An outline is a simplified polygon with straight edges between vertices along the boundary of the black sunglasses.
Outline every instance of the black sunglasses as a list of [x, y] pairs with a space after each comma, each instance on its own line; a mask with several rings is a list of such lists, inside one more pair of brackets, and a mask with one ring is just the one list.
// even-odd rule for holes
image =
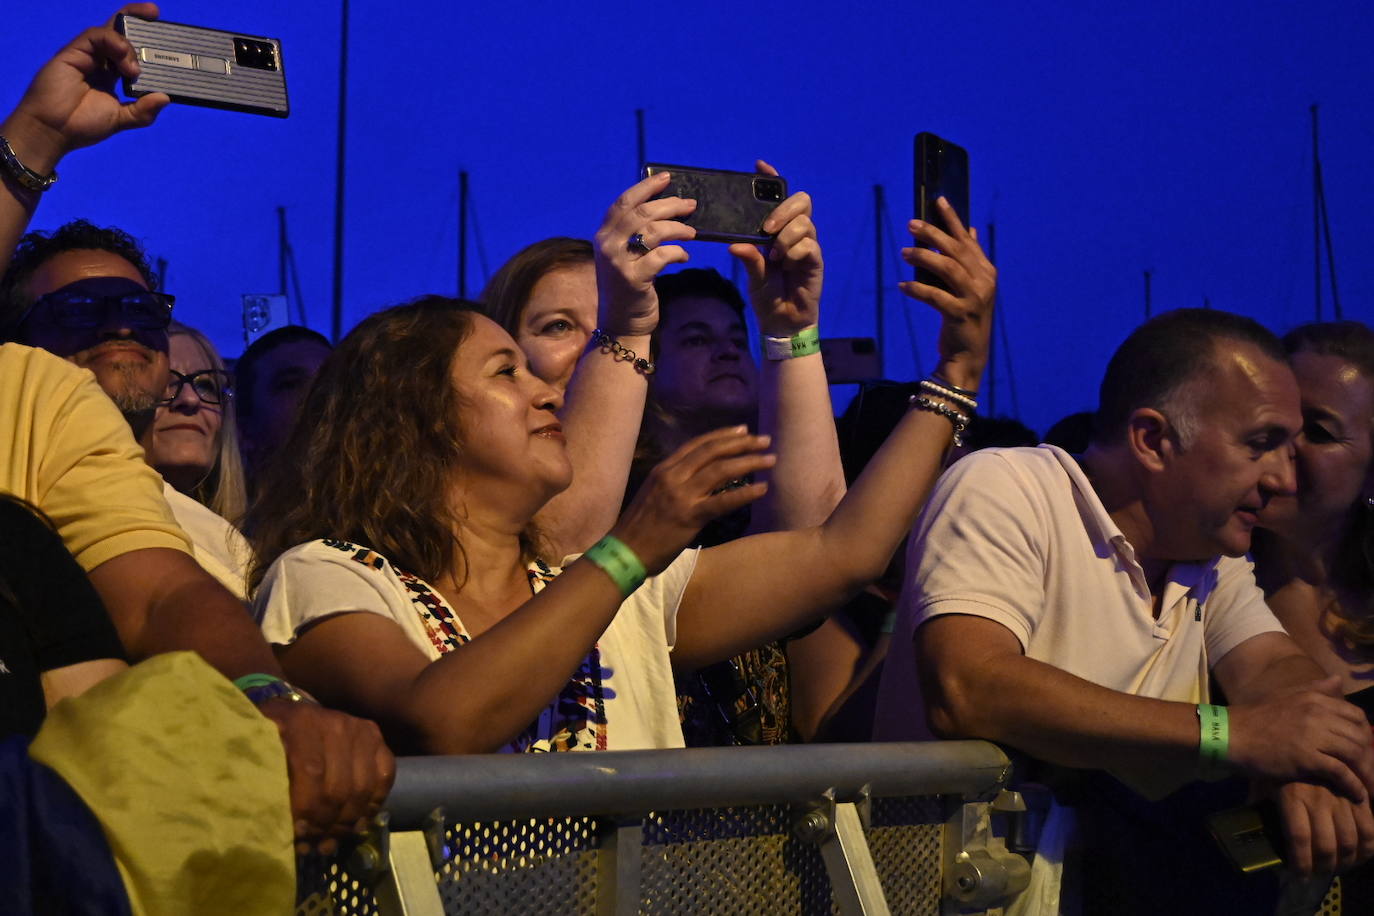
[[57, 325], [72, 330], [88, 330], [106, 325], [114, 309], [124, 324], [131, 328], [159, 330], [169, 327], [175, 296], [153, 291], [138, 292], [115, 296], [95, 296], [84, 293], [56, 291], [38, 298], [19, 320], [21, 325], [40, 305], [48, 310]]

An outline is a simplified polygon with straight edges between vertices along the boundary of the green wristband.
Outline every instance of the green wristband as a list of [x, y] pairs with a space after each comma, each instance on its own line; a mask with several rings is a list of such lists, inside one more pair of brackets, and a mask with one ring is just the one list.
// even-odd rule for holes
[[765, 356], [772, 361], [802, 357], [820, 352], [820, 337], [818, 327], [814, 325], [803, 329], [796, 334], [787, 338], [763, 336], [762, 345]]
[[255, 688], [277, 683], [282, 683], [282, 679], [272, 675], [260, 673], [253, 673], [236, 678], [233, 682], [235, 687], [241, 691], [245, 691]]
[[607, 535], [585, 552], [583, 557], [604, 571], [612, 580], [626, 598], [640, 586], [647, 576], [644, 565], [633, 551], [617, 538]]
[[1227, 707], [1211, 704], [1198, 704], [1197, 715], [1199, 720], [1200, 738], [1199, 749], [1200, 761], [1205, 772], [1219, 772], [1224, 770], [1228, 759], [1229, 737], [1229, 723]]

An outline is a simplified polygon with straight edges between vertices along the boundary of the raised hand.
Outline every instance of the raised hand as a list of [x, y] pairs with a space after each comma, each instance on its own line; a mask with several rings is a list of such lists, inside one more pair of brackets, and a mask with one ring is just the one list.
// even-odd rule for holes
[[944, 281], [947, 290], [913, 281], [899, 283], [902, 292], [935, 308], [943, 317], [938, 343], [940, 362], [936, 372], [947, 381], [957, 386], [976, 391], [988, 357], [997, 271], [980, 248], [975, 230], [966, 229], [948, 201], [941, 197], [938, 204], [946, 229], [918, 220], [912, 220], [908, 227], [916, 240], [926, 247], [903, 248], [902, 256], [909, 264], [927, 269]]
[[736, 485], [743, 478], [772, 466], [777, 456], [762, 452], [770, 443], [769, 437], [750, 434], [744, 425], [715, 430], [689, 440], [655, 467], [611, 532], [633, 549], [651, 576], [660, 572], [675, 558], [706, 523], [758, 499], [768, 490], [765, 482]]
[[686, 262], [689, 256], [680, 245], [662, 243], [689, 240], [695, 237], [695, 229], [675, 219], [691, 213], [695, 207], [695, 200], [673, 197], [656, 200], [651, 199], [666, 188], [671, 177], [668, 172], [660, 172], [637, 183], [626, 191], [611, 205], [594, 240], [600, 327], [613, 337], [648, 335], [658, 323], [658, 300], [653, 285], [654, 277], [669, 264]]
[[[764, 231], [776, 233], [776, 238], [768, 249], [744, 243], [731, 245], [729, 251], [744, 264], [749, 280], [749, 296], [762, 333], [769, 336], [786, 337], [818, 322], [818, 311], [823, 279], [823, 260], [812, 215], [812, 200], [804, 191], [791, 195], [772, 212], [763, 224]], [[759, 159], [755, 168], [759, 174], [777, 176], [777, 169]]]
[[[113, 18], [104, 26], [91, 28], [81, 33], [40, 69], [3, 128], [24, 164], [39, 172], [51, 171], [61, 157], [72, 150], [98, 143], [118, 131], [150, 125], [171, 99], [163, 93], [153, 93], [132, 102], [123, 102], [114, 94], [120, 77], [136, 77], [141, 71], [132, 45], [113, 28]], [[118, 11], [150, 20], [160, 15], [155, 3], [131, 3]]]

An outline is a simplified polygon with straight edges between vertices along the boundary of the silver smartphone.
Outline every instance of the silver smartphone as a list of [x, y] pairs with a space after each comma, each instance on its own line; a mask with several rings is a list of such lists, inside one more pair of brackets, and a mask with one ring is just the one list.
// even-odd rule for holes
[[156, 92], [166, 93], [176, 102], [286, 118], [290, 114], [280, 40], [265, 37], [122, 15], [116, 17], [116, 29], [132, 43], [141, 67], [139, 79], [122, 81], [126, 95], [136, 97]]

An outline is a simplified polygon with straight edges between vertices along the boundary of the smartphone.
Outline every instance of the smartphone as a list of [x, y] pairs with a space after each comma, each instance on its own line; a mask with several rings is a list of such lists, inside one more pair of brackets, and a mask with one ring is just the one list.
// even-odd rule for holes
[[133, 44], [142, 71], [136, 80], [123, 79], [125, 95], [137, 97], [156, 92], [166, 93], [175, 102], [286, 118], [290, 114], [280, 42], [276, 39], [122, 15], [117, 16], [115, 28]]
[[[914, 140], [915, 186], [915, 211], [918, 219], [941, 228], [946, 228], [935, 201], [943, 195], [966, 227], [970, 226], [969, 205], [969, 177], [968, 156], [965, 149], [932, 133], [922, 132], [916, 135]], [[943, 281], [930, 272], [919, 267], [916, 270], [916, 281], [945, 289]]]
[[858, 383], [876, 380], [882, 378], [882, 368], [875, 340], [870, 337], [853, 337], [849, 338], [823, 338], [820, 342], [822, 360], [828, 382], [832, 384]]
[[692, 198], [698, 202], [694, 212], [678, 220], [697, 229], [696, 239], [723, 242], [769, 243], [775, 234], [762, 231], [762, 222], [788, 195], [786, 180], [779, 176], [770, 176], [754, 173], [689, 167], [646, 162], [641, 177], [648, 177], [663, 171], [671, 173], [670, 183], [655, 199], [670, 197]]

